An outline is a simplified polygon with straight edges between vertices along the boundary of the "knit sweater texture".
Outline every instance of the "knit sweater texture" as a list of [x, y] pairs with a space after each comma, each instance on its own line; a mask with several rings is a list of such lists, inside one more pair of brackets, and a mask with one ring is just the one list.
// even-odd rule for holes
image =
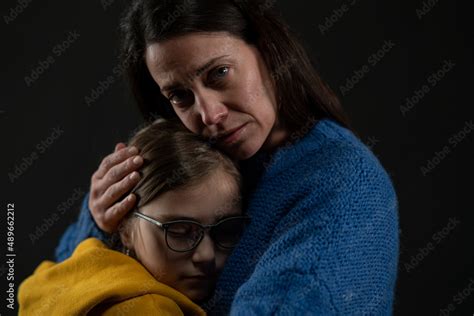
[[[246, 212], [253, 218], [239, 244], [228, 259], [218, 282], [214, 296], [203, 307], [212, 315], [392, 315], [398, 265], [399, 247], [398, 205], [395, 191], [388, 175], [372, 152], [350, 131], [331, 120], [325, 119], [320, 121], [301, 137], [297, 134], [291, 135], [292, 143], [282, 147], [270, 154], [258, 154], [243, 163], [241, 167], [246, 189], [244, 196]], [[68, 228], [56, 251], [57, 259], [62, 260], [68, 257], [78, 242], [90, 236], [105, 237], [93, 222], [88, 209], [86, 195], [79, 221]]]

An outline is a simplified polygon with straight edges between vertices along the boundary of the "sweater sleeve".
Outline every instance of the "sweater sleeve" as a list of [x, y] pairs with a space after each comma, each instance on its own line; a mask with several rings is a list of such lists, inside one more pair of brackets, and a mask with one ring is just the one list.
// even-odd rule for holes
[[95, 237], [105, 242], [109, 238], [108, 234], [102, 231], [96, 224], [92, 217], [88, 205], [89, 193], [85, 195], [77, 221], [69, 226], [61, 238], [58, 245], [55, 250], [55, 256], [56, 262], [61, 262], [70, 257], [77, 245], [89, 237]]
[[398, 260], [398, 217], [396, 196], [390, 180], [383, 169], [372, 161], [363, 161], [352, 160], [346, 168], [341, 168], [340, 163], [348, 165], [347, 161], [335, 161], [333, 166], [327, 166], [331, 177], [323, 181], [312, 173], [301, 179], [305, 194], [301, 197], [293, 197], [295, 201], [294, 206], [277, 226], [269, 245], [259, 259], [252, 274], [236, 293], [231, 308], [231, 315], [391, 315]]

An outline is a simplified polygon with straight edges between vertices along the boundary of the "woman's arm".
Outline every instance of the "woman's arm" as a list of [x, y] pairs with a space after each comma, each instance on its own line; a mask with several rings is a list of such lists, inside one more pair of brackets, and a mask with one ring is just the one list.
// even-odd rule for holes
[[106, 242], [110, 236], [100, 229], [95, 222], [88, 207], [89, 193], [84, 197], [79, 216], [77, 221], [69, 226], [61, 238], [59, 243], [55, 251], [56, 262], [60, 262], [70, 257], [77, 245], [84, 240], [90, 237], [94, 237]]
[[269, 246], [259, 258], [254, 270], [246, 282], [240, 286], [234, 298], [231, 309], [231, 315], [351, 315], [355, 314], [378, 315], [391, 315], [398, 264], [398, 222], [397, 199], [390, 180], [381, 167], [353, 157], [351, 164], [356, 167], [348, 168], [343, 174], [336, 172], [342, 168], [333, 165], [328, 167], [332, 180], [312, 182], [312, 175], [302, 181], [308, 183], [308, 193], [294, 204], [293, 208], [276, 226]]
[[123, 195], [130, 191], [139, 180], [139, 176], [136, 170], [143, 164], [143, 159], [138, 155], [138, 150], [133, 147], [127, 147], [121, 143], [116, 145], [114, 152], [103, 159], [98, 169], [91, 178], [91, 192], [85, 196], [77, 222], [70, 225], [62, 236], [58, 246], [55, 251], [56, 260], [59, 262], [64, 260], [70, 256], [77, 245], [83, 240], [89, 237], [95, 237], [105, 241], [108, 237], [108, 233], [114, 232], [118, 226], [122, 218], [133, 208], [136, 202], [136, 198], [133, 194], [129, 194], [125, 199], [120, 200]]

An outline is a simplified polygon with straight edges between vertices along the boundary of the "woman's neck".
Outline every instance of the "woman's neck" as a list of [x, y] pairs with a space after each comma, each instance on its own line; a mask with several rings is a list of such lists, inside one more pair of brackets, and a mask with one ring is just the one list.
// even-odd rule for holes
[[287, 128], [278, 123], [276, 123], [270, 132], [269, 136], [267, 138], [261, 148], [260, 151], [270, 153], [274, 151], [278, 148], [282, 146], [287, 140], [289, 135]]

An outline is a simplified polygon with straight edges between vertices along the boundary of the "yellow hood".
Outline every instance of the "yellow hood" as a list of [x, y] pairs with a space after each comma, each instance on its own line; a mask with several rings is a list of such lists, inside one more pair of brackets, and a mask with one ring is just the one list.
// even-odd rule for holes
[[157, 281], [139, 262], [119, 252], [108, 249], [102, 242], [94, 238], [89, 238], [79, 244], [71, 257], [63, 262], [58, 264], [50, 261], [45, 261], [38, 266], [32, 276], [28, 277], [20, 286], [18, 295], [19, 305], [19, 315], [130, 315], [205, 315], [204, 311], [183, 294], [168, 286]]

